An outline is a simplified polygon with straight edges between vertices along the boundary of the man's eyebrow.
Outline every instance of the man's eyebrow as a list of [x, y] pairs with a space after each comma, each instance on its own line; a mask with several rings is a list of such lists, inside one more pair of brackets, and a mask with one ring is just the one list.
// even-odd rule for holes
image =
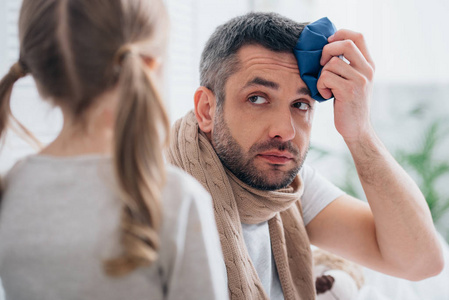
[[299, 88], [297, 91], [297, 94], [306, 95], [311, 96], [311, 94], [310, 90], [306, 87], [301, 87], [303, 88]]
[[245, 84], [244, 88], [255, 85], [260, 85], [273, 89], [278, 90], [279, 88], [279, 84], [275, 82], [264, 79], [260, 77], [255, 77], [255, 78]]
[[[279, 84], [275, 82], [264, 79], [260, 77], [256, 77], [245, 84], [244, 88], [251, 86], [258, 85], [259, 85], [267, 87], [273, 89], [278, 90], [279, 88]], [[310, 90], [306, 87], [302, 87], [297, 90], [297, 94], [302, 95], [306, 95], [311, 96], [311, 94]]]

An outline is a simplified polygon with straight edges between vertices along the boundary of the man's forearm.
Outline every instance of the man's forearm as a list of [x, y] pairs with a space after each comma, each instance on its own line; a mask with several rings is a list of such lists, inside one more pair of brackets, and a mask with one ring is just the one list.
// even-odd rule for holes
[[359, 177], [374, 216], [377, 241], [383, 260], [403, 271], [406, 278], [413, 280], [417, 280], [437, 274], [442, 269], [442, 255], [432, 220], [430, 212], [424, 197], [416, 184], [395, 160], [375, 134], [373, 129], [356, 140], [346, 142], [350, 150], [356, 166]]

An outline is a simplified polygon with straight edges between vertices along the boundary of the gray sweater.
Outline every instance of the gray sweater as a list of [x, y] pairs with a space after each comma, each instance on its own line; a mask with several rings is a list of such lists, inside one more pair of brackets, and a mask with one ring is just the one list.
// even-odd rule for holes
[[162, 198], [163, 216], [159, 259], [149, 267], [141, 268], [119, 279], [106, 276], [102, 268], [102, 261], [119, 253], [121, 248], [119, 241], [121, 204], [115, 193], [116, 186], [112, 174], [111, 160], [103, 156], [85, 156], [64, 158], [36, 155], [20, 161], [8, 174], [4, 181], [5, 187], [0, 209], [0, 275], [5, 291], [6, 299], [19, 300], [60, 299], [127, 299], [227, 299], [227, 291], [224, 265], [210, 197], [198, 183], [185, 173], [172, 167], [168, 167], [167, 182]]

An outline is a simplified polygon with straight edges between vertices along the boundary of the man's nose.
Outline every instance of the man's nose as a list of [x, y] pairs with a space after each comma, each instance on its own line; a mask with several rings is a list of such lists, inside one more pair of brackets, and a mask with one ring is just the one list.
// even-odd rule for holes
[[295, 129], [294, 122], [290, 109], [284, 109], [282, 110], [278, 110], [271, 115], [270, 120], [270, 125], [269, 134], [270, 138], [277, 138], [283, 141], [288, 141], [294, 138], [296, 133]]

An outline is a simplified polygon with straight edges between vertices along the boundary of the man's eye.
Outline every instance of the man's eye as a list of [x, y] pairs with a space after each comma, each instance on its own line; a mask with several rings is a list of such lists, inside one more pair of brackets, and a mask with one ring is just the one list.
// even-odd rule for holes
[[267, 101], [264, 97], [258, 96], [252, 96], [247, 99], [252, 103], [257, 104], [263, 104], [267, 102]]
[[308, 103], [302, 102], [297, 102], [293, 104], [294, 107], [304, 111], [306, 111], [310, 109], [310, 105]]

